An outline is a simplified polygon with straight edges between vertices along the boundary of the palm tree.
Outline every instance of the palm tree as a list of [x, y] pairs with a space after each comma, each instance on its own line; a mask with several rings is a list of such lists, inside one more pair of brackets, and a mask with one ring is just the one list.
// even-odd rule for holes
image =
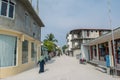
[[57, 41], [59, 40], [55, 39], [54, 34], [50, 33], [51, 34], [46, 34], [48, 35], [44, 37], [47, 38], [43, 41], [48, 41], [55, 42], [59, 42]]
[[55, 47], [55, 44], [51, 41], [45, 40], [47, 41], [43, 41], [45, 42], [43, 43], [45, 47], [46, 45], [46, 49], [47, 48], [49, 52], [54, 51]]
[[57, 41], [52, 33], [49, 34], [48, 33], [46, 37], [45, 35], [46, 40], [45, 38], [43, 44], [44, 42], [44, 46], [46, 46], [49, 52], [50, 52], [55, 50], [57, 45], [54, 43], [59, 41], [58, 40]]

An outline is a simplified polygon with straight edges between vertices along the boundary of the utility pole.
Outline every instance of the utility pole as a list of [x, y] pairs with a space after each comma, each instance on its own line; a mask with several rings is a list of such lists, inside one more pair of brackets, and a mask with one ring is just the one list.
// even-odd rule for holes
[[113, 50], [114, 56], [113, 54], [114, 58], [113, 57], [114, 61], [114, 75], [118, 76], [117, 75], [117, 66], [116, 53], [115, 48], [114, 35], [114, 31], [113, 33], [114, 30], [112, 26], [112, 22], [111, 13], [111, 0], [109, 0], [107, 1], [108, 5], [108, 9], [109, 19], [109, 25], [112, 31], [112, 40]]
[[37, 6], [36, 4], [37, 8], [36, 6], [37, 10], [36, 8], [38, 16], [39, 14], [39, 0], [37, 0]]

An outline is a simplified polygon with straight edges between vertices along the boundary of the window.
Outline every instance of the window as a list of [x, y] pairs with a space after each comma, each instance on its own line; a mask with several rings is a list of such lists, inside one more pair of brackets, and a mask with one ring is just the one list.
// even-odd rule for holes
[[32, 60], [35, 60], [36, 56], [36, 49], [34, 48], [36, 48], [34, 43], [31, 43], [31, 56]]
[[37, 38], [40, 38], [40, 32], [41, 34], [40, 29], [40, 28], [41, 27], [37, 26]]
[[33, 37], [36, 38], [37, 38], [37, 30], [38, 32], [37, 26], [34, 22], [33, 24]]
[[101, 30], [100, 32], [99, 30], [99, 36], [103, 35], [102, 34]]
[[22, 62], [23, 64], [28, 62], [28, 41], [26, 40], [22, 42]]
[[12, 18], [13, 18], [14, 10], [14, 4], [12, 2], [9, 6], [9, 17]]
[[3, 2], [2, 0], [1, 9], [1, 15], [6, 16], [7, 16], [7, 6], [8, 6], [7, 2]]
[[27, 13], [25, 13], [25, 28], [28, 30], [30, 30], [30, 19]]
[[3, 35], [0, 34], [0, 67], [2, 67], [15, 66], [16, 64], [16, 54], [17, 56], [16, 52], [17, 40], [17, 38], [13, 36]]
[[5, 16], [11, 18], [15, 17], [14, 16], [15, 5], [12, 1], [11, 3], [11, 0], [0, 0], [1, 7], [0, 8], [0, 15]]
[[89, 31], [87, 29], [87, 37], [89, 37]]

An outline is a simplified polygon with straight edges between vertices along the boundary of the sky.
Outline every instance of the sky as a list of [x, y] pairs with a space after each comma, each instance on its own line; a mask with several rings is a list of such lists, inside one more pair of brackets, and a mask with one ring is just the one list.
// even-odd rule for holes
[[[53, 33], [55, 37], [58, 41], [57, 45], [62, 46], [66, 44], [66, 36], [70, 31], [74, 29], [87, 28], [107, 29], [108, 29], [120, 27], [120, 0], [109, 0], [110, 2], [111, 3], [110, 5], [111, 13], [109, 14], [108, 11], [108, 4], [107, 2], [108, 0], [39, 0], [39, 11], [40, 17], [45, 26], [45, 27], [42, 28], [42, 32], [41, 39], [44, 40], [46, 35], [52, 33]], [[110, 27], [109, 20], [109, 15], [110, 15], [112, 22]]]

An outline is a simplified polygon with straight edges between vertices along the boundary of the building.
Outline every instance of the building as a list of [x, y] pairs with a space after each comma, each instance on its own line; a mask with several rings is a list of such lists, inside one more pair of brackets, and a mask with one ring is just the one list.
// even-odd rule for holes
[[72, 40], [71, 42], [72, 38], [72, 36], [69, 32], [69, 35], [68, 33], [66, 37], [67, 41], [67, 46], [66, 44], [67, 48], [65, 49], [65, 53], [68, 54], [68, 55], [73, 53], [72, 50]]
[[[85, 44], [82, 44], [82, 52], [85, 56], [85, 58], [87, 58], [86, 55], [90, 57], [89, 58], [88, 61], [91, 63], [102, 66], [102, 67], [106, 68], [110, 67], [108, 68], [114, 69], [116, 67], [116, 70], [120, 71], [120, 34], [119, 36], [120, 32], [120, 27], [118, 28], [113, 31], [114, 41], [114, 46], [113, 43], [112, 32], [108, 33], [93, 40]], [[114, 54], [114, 49], [112, 48], [115, 48], [115, 52]], [[116, 66], [115, 65], [116, 62]], [[116, 61], [115, 60], [116, 58]]]
[[81, 53], [81, 45], [82, 43], [86, 43], [98, 37], [111, 31], [112, 30], [106, 29], [74, 29], [76, 30], [72, 30], [68, 33], [70, 34], [67, 34], [67, 37], [65, 38], [67, 38], [68, 52], [70, 54], [76, 55]]
[[21, 72], [32, 68], [35, 66], [38, 59], [40, 55], [40, 50], [41, 40], [40, 42], [41, 36], [41, 27], [44, 27], [44, 25], [40, 18], [34, 9], [29, 1], [30, 0], [0, 0], [0, 78], [3, 78], [17, 74]]

